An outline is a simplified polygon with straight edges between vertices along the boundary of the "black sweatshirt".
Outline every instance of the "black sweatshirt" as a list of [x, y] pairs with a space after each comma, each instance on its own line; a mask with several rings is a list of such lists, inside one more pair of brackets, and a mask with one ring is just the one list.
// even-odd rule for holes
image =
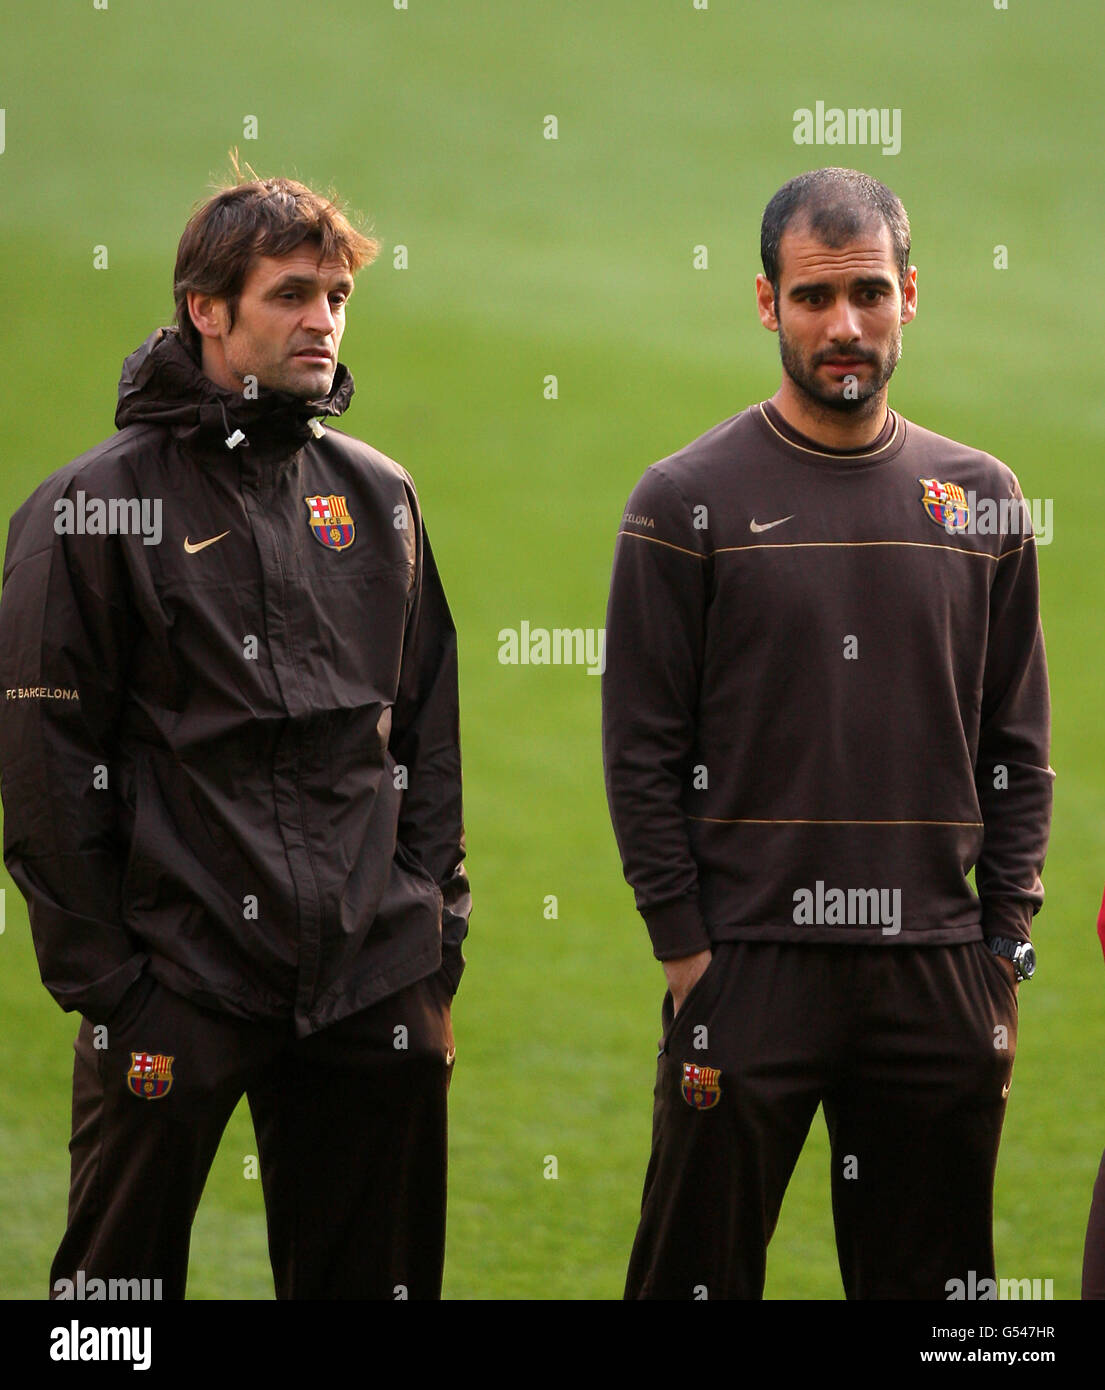
[[[833, 452], [798, 434], [768, 404], [751, 407], [649, 469], [631, 494], [617, 541], [608, 613], [603, 730], [607, 793], [624, 868], [660, 959], [681, 958], [725, 939], [940, 945], [992, 936], [1025, 939], [1044, 895], [1040, 880], [1050, 824], [1049, 695], [1039, 612], [1036, 543], [1017, 480], [999, 460], [913, 425], [891, 411], [881, 435], [866, 449]], [[978, 897], [967, 879], [974, 865]]]

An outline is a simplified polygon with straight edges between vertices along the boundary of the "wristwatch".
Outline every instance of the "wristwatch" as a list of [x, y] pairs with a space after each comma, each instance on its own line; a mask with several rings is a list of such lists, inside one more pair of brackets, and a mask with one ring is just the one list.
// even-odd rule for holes
[[1036, 951], [1030, 942], [1020, 941], [997, 937], [986, 938], [986, 944], [993, 953], [1011, 960], [1014, 965], [1017, 981], [1030, 980], [1036, 971], [1037, 963]]

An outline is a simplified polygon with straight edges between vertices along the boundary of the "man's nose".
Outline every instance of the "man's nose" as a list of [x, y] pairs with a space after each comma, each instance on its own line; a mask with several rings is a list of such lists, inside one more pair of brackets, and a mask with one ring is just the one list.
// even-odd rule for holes
[[861, 334], [859, 315], [854, 305], [845, 300], [835, 305], [829, 322], [829, 332], [833, 342], [848, 343], [860, 338]]
[[320, 296], [310, 301], [304, 319], [304, 327], [327, 336], [335, 330], [335, 320], [328, 296]]

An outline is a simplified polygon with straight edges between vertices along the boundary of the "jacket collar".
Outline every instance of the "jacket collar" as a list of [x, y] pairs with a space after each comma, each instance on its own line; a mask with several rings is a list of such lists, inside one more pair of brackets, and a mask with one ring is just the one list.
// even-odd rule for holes
[[336, 417], [346, 410], [354, 390], [352, 375], [339, 362], [329, 394], [312, 402], [285, 392], [261, 388], [255, 400], [220, 387], [203, 373], [199, 364], [181, 341], [177, 328], [159, 328], [123, 363], [115, 421], [118, 429], [143, 422], [168, 427], [188, 452], [205, 462], [218, 463], [237, 455], [249, 469], [290, 459], [320, 430], [315, 422], [321, 417]]

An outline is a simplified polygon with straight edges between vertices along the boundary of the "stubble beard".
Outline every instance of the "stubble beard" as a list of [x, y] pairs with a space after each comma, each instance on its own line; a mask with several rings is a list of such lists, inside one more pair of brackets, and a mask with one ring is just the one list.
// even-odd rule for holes
[[[249, 345], [237, 345], [235, 351], [227, 354], [227, 363], [234, 375], [244, 383], [246, 376], [255, 376], [259, 389], [282, 392], [306, 401], [320, 400], [329, 396], [337, 370], [335, 362], [326, 367], [307, 368], [306, 363], [302, 372], [296, 370], [292, 359], [282, 358], [274, 362], [258, 361], [259, 354]], [[309, 384], [308, 377], [316, 374], [317, 386]]]
[[785, 333], [781, 321], [778, 328], [780, 356], [783, 369], [796, 387], [807, 399], [813, 408], [836, 414], [847, 414], [862, 417], [874, 414], [878, 410], [880, 394], [888, 383], [900, 359], [902, 350], [902, 331], [899, 323], [892, 343], [885, 356], [866, 356], [863, 360], [875, 363], [876, 369], [865, 381], [857, 375], [853, 391], [846, 390], [852, 384], [843, 379], [831, 388], [822, 385], [817, 378], [818, 367], [827, 358], [844, 353], [823, 352], [818, 354], [808, 367]]

